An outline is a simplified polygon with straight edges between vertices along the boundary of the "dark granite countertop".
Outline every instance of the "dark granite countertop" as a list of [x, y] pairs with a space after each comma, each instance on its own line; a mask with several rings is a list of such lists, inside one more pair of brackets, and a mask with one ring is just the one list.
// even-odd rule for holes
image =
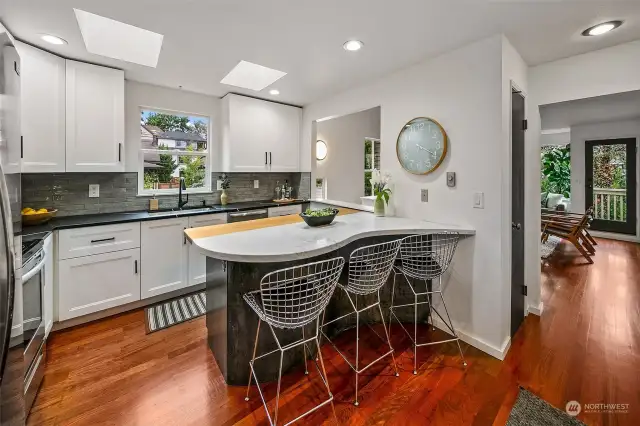
[[257, 201], [234, 203], [229, 204], [225, 206], [219, 205], [212, 205], [203, 207], [191, 206], [183, 210], [169, 211], [160, 211], [152, 212], [146, 211], [126, 212], [79, 215], [59, 217], [54, 218], [49, 222], [43, 225], [33, 226], [23, 226], [21, 235], [25, 236], [33, 234], [51, 232], [55, 230], [64, 229], [132, 222], [163, 219], [177, 217], [185, 217], [199, 215], [232, 212], [289, 205], [296, 205], [310, 202], [304, 200], [287, 203], [278, 203], [268, 200], [266, 201]]

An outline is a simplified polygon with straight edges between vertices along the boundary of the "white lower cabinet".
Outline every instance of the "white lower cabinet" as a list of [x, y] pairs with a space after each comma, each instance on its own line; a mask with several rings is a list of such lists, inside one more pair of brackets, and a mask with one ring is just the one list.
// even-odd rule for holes
[[58, 281], [59, 289], [59, 320], [62, 321], [140, 300], [140, 249], [125, 250], [63, 260], [59, 261]]
[[[204, 283], [206, 280], [206, 256], [201, 253], [192, 243], [188, 243], [189, 247], [189, 251], [188, 255], [189, 261], [188, 275], [189, 285], [194, 285]], [[210, 215], [194, 216], [189, 218], [189, 228], [195, 228], [222, 224], [227, 222], [227, 213], [219, 213]]]
[[189, 225], [188, 217], [142, 222], [141, 227], [141, 259], [142, 263], [141, 278], [141, 298], [144, 299], [183, 288], [188, 286], [187, 260], [188, 256], [188, 245], [184, 231]]
[[52, 328], [53, 324], [54, 290], [53, 291], [54, 281], [54, 269], [53, 246], [53, 235], [49, 235], [44, 242], [45, 261], [44, 270], [44, 288], [43, 292], [44, 304], [44, 314], [45, 334], [45, 338], [47, 338]]

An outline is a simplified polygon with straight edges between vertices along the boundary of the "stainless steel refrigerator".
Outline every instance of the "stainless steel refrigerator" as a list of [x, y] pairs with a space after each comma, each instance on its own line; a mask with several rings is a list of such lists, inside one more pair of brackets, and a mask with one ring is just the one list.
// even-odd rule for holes
[[21, 305], [21, 262], [22, 244], [20, 235], [21, 231], [20, 172], [21, 144], [20, 109], [20, 59], [9, 34], [0, 22], [0, 426], [25, 425], [24, 382], [24, 343], [22, 333], [22, 320], [19, 315], [14, 315], [14, 309]]

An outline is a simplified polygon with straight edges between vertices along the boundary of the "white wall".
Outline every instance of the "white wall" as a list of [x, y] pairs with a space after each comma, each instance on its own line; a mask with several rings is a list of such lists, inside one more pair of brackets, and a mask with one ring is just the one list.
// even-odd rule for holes
[[[502, 236], [504, 226], [502, 176], [499, 157], [504, 155], [503, 102], [502, 56], [503, 36], [493, 36], [395, 73], [374, 82], [312, 104], [303, 109], [302, 165], [311, 171], [315, 127], [314, 120], [330, 116], [339, 116], [381, 105], [381, 161], [392, 174], [395, 182], [396, 214], [400, 216], [471, 226], [478, 230], [476, 235], [461, 242], [450, 274], [445, 285], [449, 311], [464, 340], [498, 357], [505, 347], [509, 331], [504, 322], [509, 308], [503, 304], [504, 292], [509, 290], [502, 270], [504, 251]], [[402, 169], [396, 158], [395, 143], [399, 132], [406, 121], [419, 116], [433, 117], [443, 125], [450, 139], [450, 152], [438, 170], [426, 176], [412, 175]], [[485, 192], [485, 209], [473, 209], [473, 192]], [[446, 171], [456, 171], [457, 188], [446, 187]], [[429, 203], [420, 203], [420, 191], [423, 187], [429, 189]]]
[[195, 114], [210, 117], [211, 133], [210, 137], [211, 149], [212, 171], [220, 170], [219, 165], [220, 156], [218, 155], [220, 147], [221, 127], [220, 115], [221, 105], [221, 100], [218, 98], [175, 89], [171, 89], [127, 80], [125, 84], [125, 162], [127, 172], [137, 172], [139, 163], [140, 135], [140, 107], [156, 108], [161, 110]]
[[360, 199], [364, 194], [364, 141], [366, 137], [380, 138], [380, 108], [373, 108], [368, 110], [324, 121], [317, 123], [317, 139], [325, 141], [328, 149], [327, 156], [324, 160], [316, 160], [315, 178], [326, 178], [326, 199], [342, 201], [360, 204]]
[[[625, 120], [623, 121], [607, 122], [573, 126], [571, 128], [571, 188], [572, 210], [579, 212], [584, 212], [585, 208], [585, 141], [590, 140], [612, 139], [619, 138], [635, 138], [640, 141], [640, 120]], [[638, 203], [638, 211], [640, 211], [640, 185], [637, 185], [639, 192], [637, 199]], [[636, 182], [640, 182], [640, 166], [637, 171]], [[636, 236], [640, 236], [640, 224], [639, 222]], [[640, 156], [636, 153], [638, 157], [637, 164], [640, 164]]]
[[530, 93], [535, 95], [538, 105], [542, 105], [636, 90], [640, 89], [640, 40], [539, 65], [531, 68], [529, 72]]
[[539, 142], [541, 147], [546, 146], [565, 146], [571, 143], [571, 136], [570, 127], [565, 129], [559, 129], [563, 131], [542, 131]]

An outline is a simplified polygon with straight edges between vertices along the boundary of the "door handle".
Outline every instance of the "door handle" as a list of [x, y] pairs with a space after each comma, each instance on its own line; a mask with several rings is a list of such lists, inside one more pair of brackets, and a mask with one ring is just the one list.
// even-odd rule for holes
[[272, 154], [273, 153], [269, 152], [269, 165], [273, 164], [272, 163]]
[[[183, 245], [186, 245], [187, 243], [187, 238], [185, 233], [183, 231]], [[184, 230], [185, 232], [187, 228], [185, 226]]]
[[118, 162], [121, 162], [122, 161], [121, 157], [121, 153], [122, 143], [119, 143], [118, 146]]
[[517, 230], [521, 230], [522, 226], [520, 223], [518, 223], [512, 222], [512, 229]]
[[265, 165], [269, 164], [268, 163], [268, 154], [265, 150]]
[[138, 274], [138, 260], [135, 260], [134, 263], [134, 270], [135, 274]]

